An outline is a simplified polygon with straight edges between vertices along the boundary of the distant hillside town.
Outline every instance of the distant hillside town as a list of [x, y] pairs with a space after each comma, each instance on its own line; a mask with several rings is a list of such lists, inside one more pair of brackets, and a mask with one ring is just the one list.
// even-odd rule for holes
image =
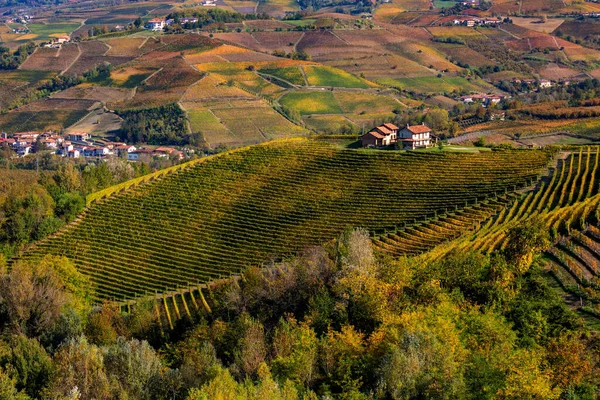
[[50, 152], [63, 157], [76, 159], [83, 158], [101, 159], [115, 157], [125, 158], [130, 161], [142, 161], [147, 162], [157, 159], [175, 159], [180, 160], [184, 158], [183, 152], [172, 147], [161, 146], [157, 147], [148, 146], [139, 148], [123, 142], [105, 142], [101, 143], [93, 141], [87, 132], [78, 132], [61, 135], [50, 131], [41, 133], [33, 131], [15, 133], [11, 135], [4, 133], [0, 134], [0, 146], [13, 150], [18, 158], [43, 151]]

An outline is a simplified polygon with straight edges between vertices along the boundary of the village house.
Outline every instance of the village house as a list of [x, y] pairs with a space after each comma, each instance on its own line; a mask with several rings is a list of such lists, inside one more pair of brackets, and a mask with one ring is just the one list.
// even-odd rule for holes
[[431, 144], [431, 129], [424, 124], [420, 125], [412, 125], [407, 124], [405, 128], [404, 128], [398, 132], [398, 139], [399, 147], [406, 150], [413, 150], [417, 148], [429, 147]]
[[112, 150], [119, 156], [128, 154], [137, 150], [135, 146], [131, 145], [129, 145], [122, 143], [124, 144], [119, 144], [115, 146], [113, 146]]
[[89, 140], [92, 136], [85, 132], [78, 132], [76, 133], [72, 133], [67, 135], [67, 140], [69, 140], [73, 142], [83, 142]]
[[71, 149], [72, 150], [68, 150], [67, 154], [66, 152], [66, 157], [70, 158], [74, 158], [75, 159], [80, 157], [80, 153], [79, 150]]
[[484, 25], [491, 26], [501, 24], [503, 20], [496, 18], [488, 18], [466, 17], [463, 17], [452, 20], [454, 25], [464, 25], [469, 27], [473, 27], [476, 25], [482, 26]]
[[216, 7], [216, 0], [205, 0], [200, 4], [204, 7]]
[[471, 95], [460, 96], [460, 101], [466, 104], [478, 102], [482, 104], [485, 108], [486, 107], [500, 103], [505, 97], [500, 95], [476, 94]]
[[166, 24], [165, 20], [164, 20], [160, 18], [155, 18], [150, 20], [149, 19], [147, 27], [153, 31], [162, 31], [164, 28]]
[[390, 123], [386, 123], [375, 128], [369, 132], [363, 135], [361, 139], [363, 147], [384, 147], [392, 145], [396, 143], [397, 139], [398, 127]]

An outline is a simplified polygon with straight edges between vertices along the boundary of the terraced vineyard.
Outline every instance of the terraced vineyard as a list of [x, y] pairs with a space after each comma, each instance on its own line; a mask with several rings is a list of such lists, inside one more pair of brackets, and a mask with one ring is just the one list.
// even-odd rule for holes
[[560, 228], [568, 229], [568, 225], [572, 219], [568, 215], [576, 210], [580, 210], [583, 205], [589, 206], [589, 202], [584, 202], [598, 193], [598, 180], [600, 176], [599, 165], [600, 161], [599, 148], [595, 147], [587, 147], [573, 153], [566, 158], [558, 160], [558, 165], [548, 183], [542, 181], [536, 190], [531, 191], [515, 201], [512, 205], [501, 212], [478, 231], [466, 246], [478, 250], [490, 252], [504, 246], [507, 232], [510, 228], [534, 216], [541, 216], [546, 219], [549, 227], [556, 238]]
[[72, 259], [81, 271], [90, 276], [96, 287], [97, 299], [129, 300], [158, 293], [173, 292], [236, 273], [247, 267], [333, 239], [347, 227], [363, 227], [379, 235], [396, 230], [399, 226], [443, 214], [451, 221], [451, 212], [466, 216], [500, 207], [505, 200], [493, 200], [535, 181], [552, 156], [550, 152], [531, 150], [497, 151], [478, 154], [411, 153], [346, 149], [323, 142], [299, 139], [273, 142], [207, 158], [155, 180], [116, 193], [110, 197], [93, 202], [78, 221], [25, 252], [21, 257], [35, 260], [46, 254], [64, 255]]

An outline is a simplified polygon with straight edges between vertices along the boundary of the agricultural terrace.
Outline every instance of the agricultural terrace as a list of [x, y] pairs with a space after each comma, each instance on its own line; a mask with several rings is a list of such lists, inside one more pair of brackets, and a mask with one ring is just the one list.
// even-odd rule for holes
[[66, 255], [95, 283], [97, 299], [129, 299], [182, 288], [237, 273], [249, 265], [253, 265], [333, 239], [348, 227], [361, 227], [377, 232], [480, 201], [523, 186], [535, 179], [551, 157], [549, 152], [533, 150], [498, 151], [475, 154], [410, 153], [344, 149], [324, 142], [305, 140], [287, 140], [254, 146], [195, 161], [189, 166], [150, 182], [125, 190], [116, 191], [111, 197], [92, 203], [78, 221], [68, 226], [56, 235], [37, 244], [22, 255], [24, 259], [36, 260], [47, 254]]

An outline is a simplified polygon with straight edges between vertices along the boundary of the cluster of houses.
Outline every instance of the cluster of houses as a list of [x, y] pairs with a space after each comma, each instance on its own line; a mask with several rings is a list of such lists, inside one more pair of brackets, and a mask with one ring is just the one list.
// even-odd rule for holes
[[[170, 19], [154, 18], [149, 20], [146, 26], [147, 28], [153, 31], [162, 31], [166, 26], [170, 26], [175, 24], [175, 19]], [[193, 24], [198, 22], [198, 18], [190, 17], [179, 18], [179, 23], [182, 25], [189, 24]], [[211, 0], [206, 0], [209, 1]], [[215, 5], [217, 4], [212, 4]]]
[[53, 38], [51, 42], [45, 44], [44, 47], [51, 48], [61, 48], [62, 45], [69, 42], [70, 40], [70, 36], [66, 35], [60, 35], [60, 36]]
[[160, 147], [152, 149], [144, 148], [139, 149], [134, 146], [121, 142], [109, 142], [102, 145], [95, 145], [90, 142], [91, 136], [86, 132], [72, 133], [62, 136], [52, 132], [39, 133], [35, 132], [22, 132], [9, 136], [5, 133], [0, 134], [0, 146], [6, 146], [12, 149], [18, 156], [23, 157], [41, 148], [52, 151], [56, 154], [64, 157], [76, 159], [81, 157], [90, 158], [126, 157], [129, 161], [151, 161], [155, 158], [169, 158], [174, 156], [183, 159], [183, 153], [172, 147]]
[[431, 134], [431, 129], [424, 124], [418, 125], [407, 125], [401, 129], [395, 125], [390, 123], [386, 123], [375, 128], [361, 137], [363, 147], [368, 147], [372, 148], [394, 146], [407, 150], [413, 150], [419, 148], [426, 148], [437, 142], [437, 138]]
[[[515, 84], [526, 84], [532, 86], [536, 86], [541, 89], [553, 87], [554, 83], [550, 80], [544, 79], [535, 80], [537, 79], [521, 79], [515, 78], [511, 81]], [[571, 82], [569, 81], [564, 81], [563, 84], [567, 85]]]
[[466, 104], [477, 103], [481, 103], [485, 107], [493, 106], [499, 103], [506, 98], [506, 96], [493, 94], [472, 94], [470, 95], [466, 95], [459, 98], [460, 101]]
[[23, 157], [33, 152], [34, 146], [38, 143], [52, 149], [56, 149], [63, 143], [63, 138], [56, 134], [51, 132], [40, 134], [37, 132], [21, 132], [23, 133], [18, 133], [9, 138], [5, 133], [0, 134], [0, 146], [6, 146], [12, 149], [18, 156]]
[[454, 19], [453, 22], [454, 25], [461, 25], [470, 27], [479, 26], [493, 26], [497, 25], [502, 24], [502, 20], [498, 18], [483, 18], [468, 16], [464, 16], [466, 17], [462, 17]]

